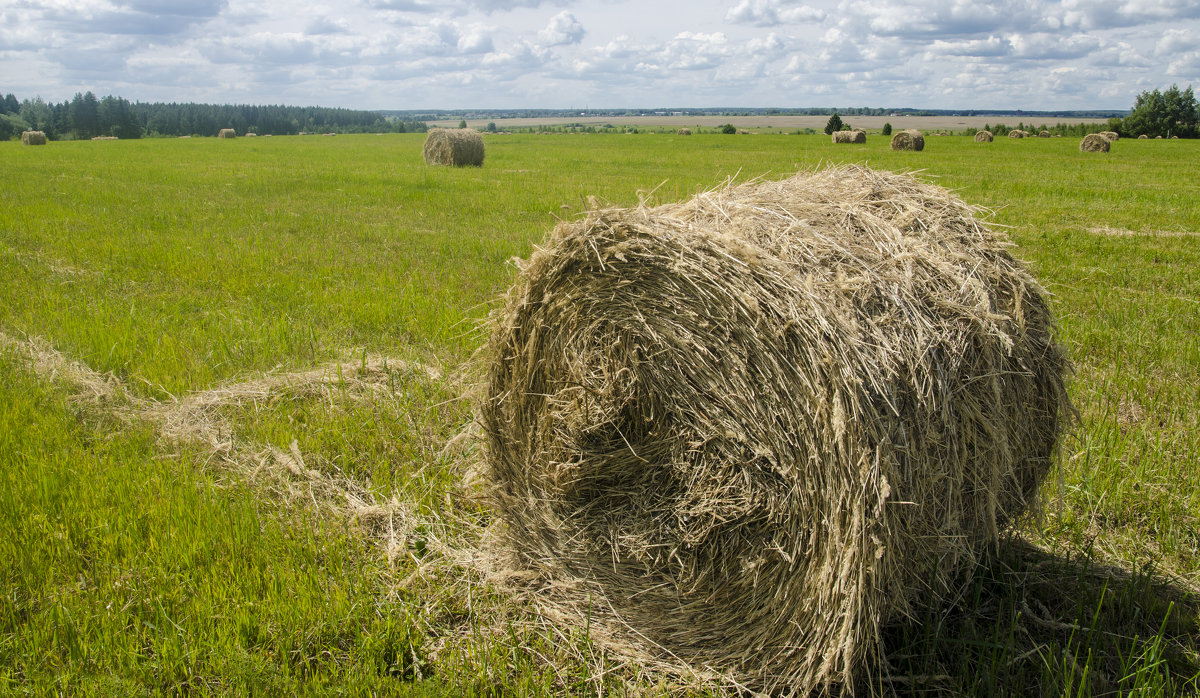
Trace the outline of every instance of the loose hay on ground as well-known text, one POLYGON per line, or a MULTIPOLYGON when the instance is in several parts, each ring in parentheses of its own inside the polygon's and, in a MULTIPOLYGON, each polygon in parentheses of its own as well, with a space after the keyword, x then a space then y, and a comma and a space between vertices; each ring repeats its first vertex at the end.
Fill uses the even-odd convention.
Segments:
POLYGON ((976 211, 940 188, 905 176, 850 166, 700 194, 690 201, 651 208, 601 210, 557 227, 526 263, 494 320, 491 338, 480 359, 483 383, 477 406, 485 446, 478 476, 498 520, 488 550, 496 577, 527 593, 552 622, 588 627, 591 638, 620 656, 681 676, 707 669, 751 690, 801 695, 856 680, 876 655, 880 626, 951 594, 956 570, 975 561, 1001 530, 1032 503, 1071 409, 1064 388, 1067 360, 1057 343, 1045 294, 1010 252, 1008 239, 975 219, 976 211))
POLYGON ((443 129, 435 128, 429 130, 424 146, 424 158, 426 163, 432 165, 465 166, 482 166, 485 155, 484 143, 481 135, 473 129, 443 129))

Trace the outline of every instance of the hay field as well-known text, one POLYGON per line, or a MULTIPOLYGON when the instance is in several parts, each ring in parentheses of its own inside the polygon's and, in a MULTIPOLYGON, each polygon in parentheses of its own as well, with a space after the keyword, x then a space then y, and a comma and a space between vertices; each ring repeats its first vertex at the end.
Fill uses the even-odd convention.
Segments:
POLYGON ((1102 159, 1079 152, 1075 139, 998 139, 984 150, 966 137, 938 138, 920 153, 891 151, 886 138, 840 149, 825 136, 611 135, 486 137, 488 157, 482 169, 424 166, 421 134, 337 138, 209 139, 56 143, 40 150, 0 143, 0 494, 0 693, 95 695, 158 693, 598 694, 659 685, 660 678, 603 653, 584 632, 539 622, 471 575, 461 544, 486 517, 457 471, 467 447, 454 438, 470 419, 461 368, 484 341, 476 324, 516 275, 507 259, 527 256, 556 220, 580 215, 592 194, 603 204, 677 201, 735 176, 776 178, 831 162, 865 162, 878 169, 913 171, 994 212, 1049 292, 1077 373, 1070 388, 1081 418, 1047 487, 1048 509, 999 546, 991 566, 976 570, 959 605, 887 629, 887 664, 862 691, 942 694, 1177 695, 1200 690, 1200 407, 1200 187, 1190 175, 1200 143, 1122 140, 1102 159))

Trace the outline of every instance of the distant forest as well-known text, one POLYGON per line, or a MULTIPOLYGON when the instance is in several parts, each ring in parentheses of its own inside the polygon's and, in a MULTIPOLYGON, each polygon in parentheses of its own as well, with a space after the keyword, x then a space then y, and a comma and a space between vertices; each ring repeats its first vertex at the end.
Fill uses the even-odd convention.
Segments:
POLYGON ((379 112, 336 108, 271 105, 222 105, 191 103, 132 103, 120 97, 108 96, 98 99, 91 91, 77 94, 69 101, 47 103, 41 98, 20 100, 11 93, 5 95, 0 106, 0 140, 11 138, 26 130, 43 131, 52 140, 87 139, 96 137, 139 138, 143 137, 216 136, 220 129, 233 128, 240 136, 248 133, 280 135, 292 135, 306 132, 335 133, 394 132, 424 132, 427 126, 421 121, 386 115, 379 112))

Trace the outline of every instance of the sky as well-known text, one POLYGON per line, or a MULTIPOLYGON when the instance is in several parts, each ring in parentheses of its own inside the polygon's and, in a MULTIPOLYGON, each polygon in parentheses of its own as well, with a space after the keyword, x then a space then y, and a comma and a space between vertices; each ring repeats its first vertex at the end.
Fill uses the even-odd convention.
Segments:
POLYGON ((686 2, 538 0, 353 0, 330 2, 263 0, 0 0, 0 93, 59 102, 86 91, 138 101, 159 101, 307 105, 369 109, 749 107, 906 107, 948 109, 1127 109, 1142 90, 1200 84, 1200 0, 735 0, 690 0, 686 2))

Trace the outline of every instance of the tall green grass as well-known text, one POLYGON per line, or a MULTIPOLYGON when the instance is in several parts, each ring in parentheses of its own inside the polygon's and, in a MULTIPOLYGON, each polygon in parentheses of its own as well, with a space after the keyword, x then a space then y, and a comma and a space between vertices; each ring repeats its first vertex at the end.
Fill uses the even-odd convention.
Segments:
MULTIPOLYGON (((1048 483, 1048 512, 999 549, 993 566, 972 572, 962 604, 887 630, 890 671, 876 671, 877 689, 979 694, 1103 695, 1117 691, 1169 695, 1198 690, 1200 551, 1200 234, 1200 186, 1193 175, 1199 144, 1182 141, 1119 141, 1108 154, 1081 154, 1074 139, 1001 140, 979 145, 964 137, 929 137, 923 153, 892 152, 882 137, 861 145, 833 145, 825 136, 489 135, 483 168, 431 168, 422 164, 420 135, 53 142, 42 149, 0 143, 0 333, 40 337, 101 373, 111 372, 139 397, 164 401, 271 371, 305 369, 335 358, 380 353, 455 369, 482 341, 477 324, 514 275, 508 259, 526 255, 558 219, 578 216, 590 195, 615 205, 674 201, 733 178, 775 177, 837 161, 921 174, 992 210, 1049 291, 1077 371, 1071 390, 1082 419, 1062 454, 1061 482, 1048 483)), ((407 582, 417 550, 389 558, 351 523, 329 520, 219 469, 198 445, 167 442, 146 425, 74 398, 60 379, 34 375, 18 351, 0 351, 0 610, 0 692, 86 694, 193 691, 203 693, 596 692, 611 681, 547 664, 556 640, 517 628, 476 627, 481 617, 437 581, 407 582), (466 627, 480 639, 453 651, 431 649, 466 627)), ((294 440, 316 468, 346 476, 383 497, 397 492, 430 508, 443 507, 452 476, 440 469, 439 448, 469 416, 449 383, 428 382, 396 369, 385 392, 365 401, 338 393, 273 395, 223 414, 240 439, 283 449, 294 440)))

